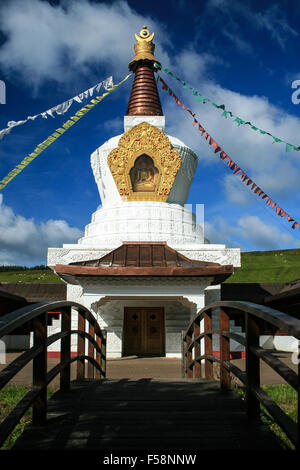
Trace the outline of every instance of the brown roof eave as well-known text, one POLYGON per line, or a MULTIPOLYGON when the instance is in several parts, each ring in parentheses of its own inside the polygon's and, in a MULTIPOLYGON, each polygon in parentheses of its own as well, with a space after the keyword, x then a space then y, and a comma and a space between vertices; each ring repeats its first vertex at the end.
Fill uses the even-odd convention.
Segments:
POLYGON ((128 266, 124 267, 103 267, 71 265, 59 265, 61 264, 55 266, 55 271, 59 274, 68 274, 78 276, 156 276, 158 277, 173 276, 207 277, 226 274, 229 275, 233 273, 234 269, 232 265, 214 266, 202 266, 180 267, 132 267, 128 266))

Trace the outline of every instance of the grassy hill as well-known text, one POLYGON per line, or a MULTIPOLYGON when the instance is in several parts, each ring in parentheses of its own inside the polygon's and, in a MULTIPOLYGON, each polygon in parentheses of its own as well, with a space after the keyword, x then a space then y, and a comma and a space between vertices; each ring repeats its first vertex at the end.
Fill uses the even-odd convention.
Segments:
POLYGON ((45 267, 41 268, 42 267, 27 268, 15 266, 14 267, 8 266, 6 267, 2 266, 0 270, 0 282, 10 282, 14 283, 18 282, 49 283, 62 283, 59 277, 49 268, 45 267))
POLYGON ((227 283, 271 283, 290 282, 297 279, 300 279, 300 249, 292 249, 290 250, 268 251, 257 251, 241 253, 241 263, 242 267, 237 270, 232 276, 225 281, 227 283))
MULTIPOLYGON (((300 279, 300 249, 292 249, 290 250, 268 251, 260 251, 246 252, 241 254, 241 261, 242 267, 237 270, 225 283, 271 283, 290 282, 296 279, 300 279)), ((47 283, 57 283, 62 282, 58 276, 54 274, 52 270, 44 266, 39 266, 31 268, 12 266, 0 266, 0 282, 24 282, 47 283)))

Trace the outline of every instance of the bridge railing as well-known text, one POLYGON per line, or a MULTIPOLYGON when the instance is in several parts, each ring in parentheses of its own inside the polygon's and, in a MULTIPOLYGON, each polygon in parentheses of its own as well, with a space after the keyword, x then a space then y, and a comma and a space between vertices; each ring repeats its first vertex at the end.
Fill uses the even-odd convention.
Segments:
POLYGON ((60 389, 67 392, 70 388, 71 372, 71 363, 77 361, 76 377, 78 381, 82 381, 86 378, 104 378, 106 374, 106 331, 102 330, 92 313, 85 307, 75 302, 69 301, 54 301, 56 302, 32 304, 0 317, 0 338, 12 332, 17 328, 27 324, 33 332, 33 346, 20 355, 0 372, 0 390, 19 372, 32 361, 32 388, 16 406, 0 425, 0 447, 10 434, 28 409, 32 406, 32 424, 38 426, 45 424, 47 411, 47 386, 60 373, 60 389), (47 373, 47 347, 59 340, 61 344, 60 362, 47 373), (52 311, 61 312, 61 331, 48 337, 47 333, 48 315, 52 311), (71 335, 77 335, 78 339, 77 346, 77 356, 71 357, 71 335), (78 312, 78 330, 71 330, 71 317, 74 310, 78 312), (86 339, 88 343, 88 351, 86 355, 86 339))
POLYGON ((220 366, 220 386, 225 391, 231 389, 231 373, 237 377, 246 387, 246 396, 247 412, 249 423, 260 422, 260 403, 264 406, 278 425, 282 428, 296 448, 300 450, 300 367, 299 348, 297 357, 298 368, 296 372, 265 349, 259 346, 259 337, 267 324, 279 329, 300 341, 300 320, 286 314, 265 306, 243 301, 218 301, 203 308, 191 323, 182 336, 183 342, 183 363, 182 368, 184 377, 213 379, 213 363, 217 362, 220 366), (270 397, 260 386, 260 360, 262 360, 281 376, 298 393, 298 420, 296 424, 270 397), (230 362, 230 339, 234 340, 243 345, 246 351, 246 372, 230 362), (230 331, 230 319, 240 320, 245 328, 245 337, 239 334, 230 331), (220 339, 219 357, 213 353, 213 334, 218 334, 220 339), (212 311, 219 311, 219 330, 214 331, 212 327, 212 311), (200 367, 204 360, 204 368, 200 367), (204 341, 204 347, 200 348, 204 341))

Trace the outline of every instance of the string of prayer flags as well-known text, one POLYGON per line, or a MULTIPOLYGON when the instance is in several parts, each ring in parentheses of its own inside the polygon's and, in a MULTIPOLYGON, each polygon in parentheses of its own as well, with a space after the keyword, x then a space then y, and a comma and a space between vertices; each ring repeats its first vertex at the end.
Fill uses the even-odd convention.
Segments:
POLYGON ((292 229, 300 228, 300 224, 285 211, 262 190, 230 157, 197 120, 194 113, 182 103, 160 76, 159 80, 162 84, 162 89, 168 92, 169 96, 173 97, 177 105, 189 112, 193 118, 193 125, 208 142, 213 149, 215 154, 219 153, 220 158, 229 168, 234 174, 240 177, 242 182, 246 184, 256 195, 266 202, 266 205, 274 209, 279 216, 283 218, 287 217, 288 222, 292 223, 292 229))
POLYGON ((107 89, 105 93, 92 99, 89 104, 87 104, 79 110, 64 123, 61 127, 57 129, 45 140, 39 144, 37 146, 32 153, 31 153, 20 162, 13 170, 9 172, 7 176, 0 181, 0 191, 18 174, 27 166, 39 155, 57 139, 72 126, 79 120, 84 116, 96 105, 128 79, 132 74, 130 73, 121 81, 117 84, 107 89))
POLYGON ((12 128, 24 124, 30 120, 34 120, 40 116, 46 119, 49 115, 53 118, 55 117, 55 113, 61 115, 67 112, 73 103, 75 101, 81 104, 83 100, 93 96, 95 91, 99 93, 101 86, 106 90, 113 87, 113 82, 112 75, 106 79, 90 88, 67 100, 62 103, 51 108, 43 112, 33 116, 28 116, 26 119, 18 121, 10 121, 7 123, 7 127, 0 130, 0 139, 11 132, 12 128))
POLYGON ((172 78, 180 82, 185 89, 190 89, 195 97, 197 102, 201 102, 204 104, 208 102, 214 107, 222 110, 223 112, 220 116, 227 118, 229 114, 230 118, 234 118, 233 122, 237 122, 238 126, 243 125, 248 125, 251 129, 260 133, 264 135, 268 135, 273 138, 273 143, 285 143, 285 151, 289 152, 293 150, 300 151, 300 146, 296 146, 274 136, 270 133, 261 129, 254 125, 250 121, 246 121, 235 115, 230 111, 226 110, 225 105, 223 104, 219 105, 215 103, 211 100, 192 88, 192 87, 188 85, 182 80, 171 72, 166 68, 163 68, 160 64, 156 63, 154 65, 157 69, 162 70, 172 78))

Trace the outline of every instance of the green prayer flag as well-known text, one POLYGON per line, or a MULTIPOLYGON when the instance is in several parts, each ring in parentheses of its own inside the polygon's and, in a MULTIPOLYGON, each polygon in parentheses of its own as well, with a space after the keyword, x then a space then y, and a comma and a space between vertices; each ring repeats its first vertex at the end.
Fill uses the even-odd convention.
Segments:
POLYGON ((216 104, 211 100, 200 94, 190 86, 170 72, 167 68, 163 68, 160 64, 154 63, 155 67, 164 71, 168 74, 172 76, 172 78, 178 80, 182 84, 183 88, 190 89, 195 97, 197 102, 201 102, 204 104, 209 101, 213 107, 224 110, 221 116, 227 117, 229 114, 233 118, 235 118, 233 122, 237 122, 239 126, 242 124, 251 126, 251 129, 257 131, 258 129, 260 133, 264 135, 265 134, 271 136, 273 139, 273 143, 282 142, 286 144, 286 152, 290 152, 292 149, 296 151, 300 151, 300 146, 295 146, 291 144, 285 142, 279 138, 275 137, 270 133, 263 130, 255 126, 248 120, 247 122, 240 118, 233 115, 232 111, 227 111, 224 104, 220 105, 216 104))
POLYGON ((235 122, 239 123, 237 124, 240 125, 245 123, 245 121, 238 117, 235 117, 237 118, 233 121, 235 122))
POLYGON ((274 140, 274 142, 272 143, 283 142, 281 139, 277 138, 272 135, 271 136, 274 140))
POLYGON ((204 104, 207 100, 203 95, 199 95, 196 99, 197 102, 199 102, 203 101, 204 104))
POLYGON ((225 109, 221 116, 225 116, 227 119, 227 115, 230 114, 231 118, 233 116, 231 111, 227 111, 225 109))

